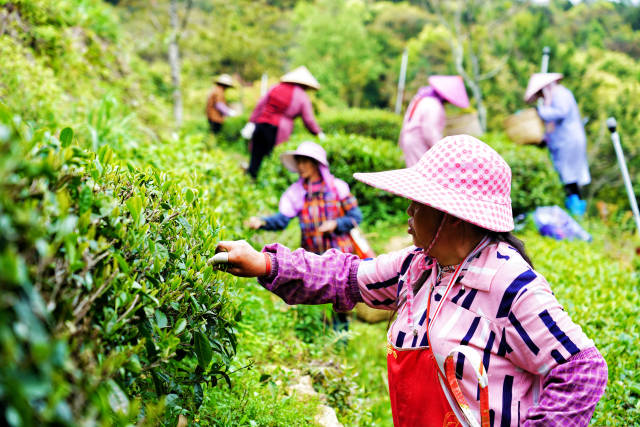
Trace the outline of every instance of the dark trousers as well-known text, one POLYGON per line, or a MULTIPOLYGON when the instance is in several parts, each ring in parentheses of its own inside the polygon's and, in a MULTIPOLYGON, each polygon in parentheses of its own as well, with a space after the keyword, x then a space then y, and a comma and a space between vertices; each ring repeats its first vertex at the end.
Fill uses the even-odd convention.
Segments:
POLYGON ((573 195, 571 194, 576 194, 580 199, 581 197, 581 190, 577 183, 571 183, 569 184, 565 184, 564 187, 567 197, 573 195))
POLYGON ((256 178, 262 162, 264 158, 272 152, 275 145, 278 127, 265 123, 258 123, 255 128, 252 138, 251 145, 251 157, 249 167, 246 171, 254 178, 256 178))
POLYGON ((209 122, 210 128, 212 133, 216 134, 221 130, 222 124, 223 123, 220 123, 209 120, 209 122))

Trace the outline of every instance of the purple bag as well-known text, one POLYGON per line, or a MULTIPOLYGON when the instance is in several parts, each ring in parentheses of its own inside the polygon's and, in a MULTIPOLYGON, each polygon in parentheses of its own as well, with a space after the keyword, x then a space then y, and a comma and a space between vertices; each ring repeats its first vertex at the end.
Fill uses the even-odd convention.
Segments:
POLYGON ((537 207, 533 214, 533 219, 540 234, 544 236, 549 236, 559 240, 565 239, 569 240, 578 239, 590 242, 593 237, 583 229, 565 210, 558 206, 537 207))

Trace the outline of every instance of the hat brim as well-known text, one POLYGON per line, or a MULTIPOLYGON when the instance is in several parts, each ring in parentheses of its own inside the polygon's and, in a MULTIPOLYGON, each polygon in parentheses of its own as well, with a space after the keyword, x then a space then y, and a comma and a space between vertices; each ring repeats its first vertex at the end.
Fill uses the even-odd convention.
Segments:
POLYGON ((307 157, 316 161, 320 164, 324 165, 327 167, 329 167, 327 163, 314 157, 307 154, 302 153, 295 151, 288 151, 281 154, 280 157, 281 161, 285 167, 285 168, 294 173, 298 173, 297 163, 295 159, 295 156, 307 157))
POLYGON ((407 168, 382 172, 364 173, 354 173, 354 178, 368 185, 411 200, 427 205, 485 229, 498 232, 507 232, 513 230, 514 226, 512 211, 510 203, 500 204, 474 197, 472 204, 467 197, 452 189, 428 180, 413 168, 407 168))
POLYGON ((529 83, 525 91, 524 100, 526 102, 531 102, 538 93, 546 86, 554 82, 557 82, 563 79, 563 74, 559 73, 547 73, 548 75, 537 78, 536 81, 532 81, 533 77, 531 78, 529 83))
POLYGON ((297 164, 295 160, 295 155, 298 155, 293 151, 289 151, 282 153, 280 156, 281 161, 287 170, 288 170, 294 173, 298 173, 297 164))

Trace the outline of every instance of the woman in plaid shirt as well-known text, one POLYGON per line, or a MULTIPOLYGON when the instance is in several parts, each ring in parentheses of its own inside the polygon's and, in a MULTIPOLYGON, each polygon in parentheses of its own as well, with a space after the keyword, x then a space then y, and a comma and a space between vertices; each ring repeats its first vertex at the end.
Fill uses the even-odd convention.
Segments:
MULTIPOLYGON (((301 230, 301 248, 319 255, 330 249, 335 249, 347 253, 353 253, 354 249, 348 232, 363 219, 355 198, 350 192, 348 184, 334 177, 330 172, 325 150, 319 145, 312 142, 302 142, 296 150, 283 153, 281 159, 286 168, 299 174, 300 179, 289 187, 282 196, 279 205, 279 213, 265 217, 253 217, 249 219, 249 226, 254 229, 279 230, 286 228, 292 218, 298 216, 301 230)), ((338 312, 333 317, 333 327, 337 330, 348 330, 348 318, 346 313, 338 312)))
POLYGON ((505 161, 489 146, 468 135, 446 137, 436 144, 411 168, 384 172, 355 174, 356 180, 410 199, 408 230, 415 245, 368 260, 361 260, 352 255, 330 250, 321 256, 300 250, 292 252, 279 244, 267 245, 260 254, 245 242, 220 242, 218 250, 228 251, 228 273, 243 276, 257 276, 261 284, 291 304, 333 303, 336 310, 348 310, 361 300, 373 307, 398 311, 387 335, 389 391, 395 426, 437 426, 478 425, 478 414, 483 426, 586 426, 605 390, 608 377, 606 362, 591 340, 560 305, 544 277, 534 270, 521 242, 510 233, 513 227, 510 193, 511 171, 505 161))

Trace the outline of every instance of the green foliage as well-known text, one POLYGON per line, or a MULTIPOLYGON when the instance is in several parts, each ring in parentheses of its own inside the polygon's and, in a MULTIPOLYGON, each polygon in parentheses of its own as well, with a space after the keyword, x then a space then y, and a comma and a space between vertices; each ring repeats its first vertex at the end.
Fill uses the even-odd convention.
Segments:
POLYGON ((330 105, 343 106, 341 105, 358 106, 365 105, 364 90, 368 84, 376 81, 383 72, 379 60, 380 48, 375 39, 369 36, 365 24, 369 12, 367 3, 360 1, 345 2, 341 0, 319 0, 313 3, 301 2, 295 6, 293 21, 299 28, 291 56, 293 64, 307 64, 322 86, 317 95, 330 105))
POLYGON ((249 114, 243 114, 235 117, 226 118, 220 132, 216 138, 216 144, 225 148, 232 148, 239 152, 248 152, 248 141, 241 137, 240 132, 249 120, 249 114))
POLYGON ((383 139, 394 142, 398 140, 402 123, 402 117, 389 111, 370 109, 350 109, 346 110, 331 110, 323 112, 318 118, 319 124, 325 133, 335 133, 354 134, 367 137, 383 139))
POLYGON ((207 186, 198 185, 197 174, 177 175, 152 168, 139 169, 119 162, 107 145, 93 154, 72 144, 73 132, 66 127, 57 139, 45 131, 33 132, 2 109, 0 124, 3 150, 0 216, 3 225, 0 237, 0 257, 3 304, 0 327, 2 339, 0 395, 10 413, 23 423, 63 422, 94 417, 119 423, 136 418, 139 405, 161 401, 164 396, 172 402, 169 417, 194 412, 201 403, 201 383, 208 382, 215 385, 219 378, 229 379, 226 371, 235 352, 236 340, 233 328, 235 313, 224 284, 205 260, 213 252, 221 231, 220 218, 238 207, 229 205, 222 210, 214 205, 224 181, 210 180, 207 186))
MULTIPOLYGON (((323 106, 361 105, 387 107, 394 102, 402 48, 410 48, 405 101, 433 73, 455 73, 448 33, 430 10, 402 3, 324 0, 305 2, 283 0, 194 2, 180 41, 186 125, 177 136, 169 133, 172 89, 166 57, 168 1, 110 0, 117 8, 96 0, 0 0, 0 101, 9 108, 0 112, 0 393, 1 419, 12 425, 67 424, 174 424, 181 413, 191 422, 214 425, 289 425, 312 423, 319 403, 329 401, 345 425, 390 425, 384 366, 384 324, 370 332, 356 326, 347 356, 335 353, 336 336, 321 320, 326 307, 289 309, 260 288, 212 271, 205 261, 219 239, 249 237, 254 244, 276 240, 295 246, 299 231, 294 223, 283 233, 250 234, 241 224, 248 215, 275 210, 279 196, 296 177, 283 169, 277 155, 311 136, 298 125, 292 141, 268 158, 256 185, 243 176, 238 164, 247 147, 238 134, 248 115, 228 119, 213 147, 202 109, 213 75, 229 71, 243 85, 228 91, 229 100, 247 104, 256 100, 258 88, 243 86, 267 71, 272 83, 291 66, 305 63, 324 85, 317 93, 319 122, 329 136, 325 143, 334 174, 348 182, 364 210, 367 232, 380 252, 394 233, 387 224, 404 222, 406 201, 354 181, 351 173, 404 167, 396 142, 401 118, 381 110, 323 110, 323 106), (298 400, 286 390, 299 376, 308 374, 324 397, 298 400), (57 137, 49 129, 62 129, 57 137)), ((562 71, 586 118, 593 182, 589 193, 610 202, 610 230, 634 227, 603 119, 615 114, 634 183, 640 172, 637 102, 640 78, 636 5, 600 2, 553 2, 547 7, 524 5, 504 21, 504 32, 479 27, 480 40, 488 40, 477 61, 480 68, 503 67, 481 83, 491 129, 499 129, 505 116, 525 106, 521 97, 529 75, 538 69, 541 45, 552 47, 551 71, 562 71)), ((615 258, 629 235, 616 233, 614 243, 581 244, 541 239, 529 231, 526 238, 537 266, 547 276, 562 303, 602 350, 610 369, 609 388, 594 416, 594 424, 629 425, 638 419, 637 274, 615 258)), ((526 212, 541 204, 562 204, 563 194, 545 149, 515 146, 497 132, 483 138, 500 152, 512 167, 514 213, 526 212)))
POLYGON ((28 51, 14 40, 8 37, 0 37, 0 55, 3 59, 3 65, 0 69, 0 97, 10 109, 28 121, 38 120, 44 123, 54 123, 58 120, 65 120, 60 116, 61 108, 64 104, 64 97, 58 81, 51 69, 46 67, 42 60, 38 59, 27 60, 28 51), (17 87, 21 88, 19 96, 15 91, 17 87))

